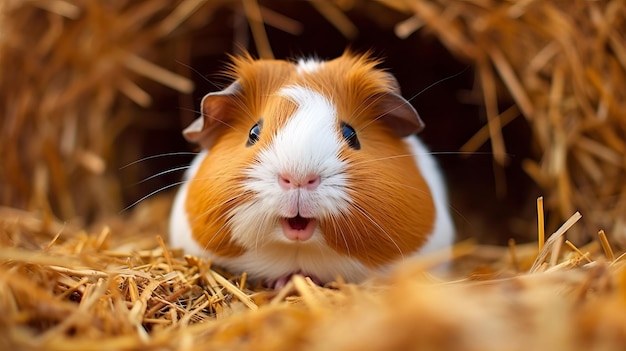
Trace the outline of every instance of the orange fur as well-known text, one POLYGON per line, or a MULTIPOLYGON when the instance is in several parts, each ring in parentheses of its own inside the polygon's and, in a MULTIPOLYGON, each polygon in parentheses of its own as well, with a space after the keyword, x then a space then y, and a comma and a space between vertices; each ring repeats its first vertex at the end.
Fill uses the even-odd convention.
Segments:
POLYGON ((253 163, 256 152, 265 145, 263 141, 245 148, 249 130, 260 118, 264 118, 263 133, 275 134, 295 110, 297 106, 274 93, 283 86, 294 84, 310 87, 326 96, 337 106, 339 119, 353 125, 362 144, 362 150, 352 150, 346 145, 340 157, 349 163, 347 171, 349 184, 347 189, 353 202, 350 212, 339 217, 318 219, 328 244, 337 251, 358 259, 366 265, 373 267, 387 263, 414 252, 422 246, 433 227, 435 210, 430 192, 407 146, 377 117, 387 112, 378 109, 376 98, 398 90, 395 81, 388 73, 375 68, 378 62, 365 55, 359 56, 347 52, 342 57, 326 63, 323 69, 309 74, 297 74, 294 64, 285 61, 253 60, 249 55, 234 58, 228 75, 240 82, 243 93, 234 97, 231 112, 218 132, 219 137, 190 185, 186 205, 194 237, 203 246, 220 256, 236 256, 244 249, 231 242, 227 211, 247 201, 252 194, 245 194, 241 186, 245 179, 243 168, 253 163))
POLYGON ((273 121, 284 123, 290 112, 295 110, 294 104, 284 99, 280 104, 275 103, 274 92, 285 84, 290 73, 294 71, 293 65, 282 61, 254 61, 248 56, 233 59, 230 75, 239 81, 245 94, 239 94, 233 97, 229 115, 214 133, 220 135, 189 186, 186 208, 189 217, 194 238, 205 248, 220 256, 236 256, 242 253, 244 249, 231 241, 228 212, 250 199, 250 194, 245 194, 241 186, 245 180, 244 171, 245 167, 253 163, 255 154, 265 143, 261 142, 248 148, 245 147, 250 128, 264 115, 283 116, 282 118, 269 119, 263 124, 264 132, 276 131, 280 126, 273 121), (274 103, 267 102, 274 99, 274 103))
POLYGON ((346 222, 348 226, 335 226, 321 221, 326 239, 334 249, 357 258, 366 265, 376 266, 391 262, 406 255, 410 255, 423 246, 434 225, 435 208, 429 189, 419 171, 406 145, 390 135, 380 123, 373 123, 359 133, 362 149, 357 151, 346 148, 342 156, 350 163, 347 171, 349 184, 347 188, 353 201, 352 209, 343 217, 334 221, 346 222))
POLYGON ((245 202, 249 195, 244 193, 240 184, 244 181, 243 168, 247 162, 252 162, 253 154, 250 150, 242 149, 239 156, 242 162, 232 162, 232 148, 239 148, 241 143, 246 143, 246 137, 238 133, 228 133, 221 138, 201 165, 196 176, 190 180, 186 207, 193 235, 203 248, 208 249, 218 255, 223 256, 235 256, 242 253, 243 249, 231 241, 227 215, 228 211, 245 202))

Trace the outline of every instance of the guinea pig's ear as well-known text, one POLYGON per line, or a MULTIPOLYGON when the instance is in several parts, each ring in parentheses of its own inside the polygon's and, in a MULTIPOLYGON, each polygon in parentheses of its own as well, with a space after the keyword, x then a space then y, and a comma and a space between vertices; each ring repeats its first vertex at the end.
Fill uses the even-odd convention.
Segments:
POLYGON ((386 123, 398 136, 403 137, 418 133, 424 129, 425 125, 417 112, 409 102, 400 95, 394 92, 389 92, 379 97, 379 105, 384 112, 380 119, 386 123))
POLYGON ((216 136, 214 132, 219 125, 228 124, 227 120, 231 114, 231 110, 235 103, 235 95, 241 91, 240 83, 236 81, 222 91, 210 93, 204 96, 201 103, 201 108, 202 116, 193 121, 183 132, 184 137, 190 142, 200 144, 203 148, 208 149, 212 146, 215 140, 216 136))

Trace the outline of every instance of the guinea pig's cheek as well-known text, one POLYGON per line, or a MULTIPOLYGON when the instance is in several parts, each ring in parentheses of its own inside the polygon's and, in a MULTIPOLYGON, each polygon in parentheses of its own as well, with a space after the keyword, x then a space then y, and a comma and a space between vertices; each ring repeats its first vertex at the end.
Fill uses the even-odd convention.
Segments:
POLYGON ((298 215, 298 216, 291 218, 281 218, 280 221, 282 232, 287 239, 294 241, 305 241, 309 240, 314 235, 315 229, 317 225, 317 221, 312 218, 305 218, 298 215))

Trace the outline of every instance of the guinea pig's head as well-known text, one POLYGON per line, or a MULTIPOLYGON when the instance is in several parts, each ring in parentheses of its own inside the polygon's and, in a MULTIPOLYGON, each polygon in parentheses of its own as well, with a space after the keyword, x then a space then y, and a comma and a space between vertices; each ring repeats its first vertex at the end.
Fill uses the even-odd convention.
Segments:
POLYGON ((365 55, 346 54, 329 62, 310 59, 293 62, 273 60, 254 60, 248 56, 234 58, 229 72, 234 82, 225 90, 206 95, 202 102, 202 116, 183 132, 188 140, 202 145, 209 151, 189 185, 186 207, 194 238, 206 249, 219 256, 237 256, 247 251, 263 249, 272 245, 292 246, 323 245, 360 261, 366 266, 377 267, 414 252, 425 243, 434 223, 435 210, 429 189, 404 138, 421 130, 423 123, 411 105, 400 96, 397 82, 389 73, 377 68, 378 62, 365 55))

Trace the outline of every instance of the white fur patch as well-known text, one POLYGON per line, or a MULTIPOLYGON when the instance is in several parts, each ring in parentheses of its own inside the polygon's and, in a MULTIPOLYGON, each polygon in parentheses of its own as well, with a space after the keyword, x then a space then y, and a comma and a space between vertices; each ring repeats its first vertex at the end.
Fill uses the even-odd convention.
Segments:
POLYGON ((184 248, 186 253, 197 255, 201 255, 205 254, 205 250, 199 246, 193 237, 189 221, 189 217, 185 208, 185 203, 187 196, 189 182, 194 178, 202 162, 208 154, 208 151, 203 151, 195 157, 189 168, 185 173, 183 180, 183 184, 178 191, 175 198, 171 212, 169 225, 170 241, 171 246, 175 248, 184 248))
POLYGON ((372 271, 357 260, 338 253, 329 247, 322 239, 314 242, 282 243, 269 243, 266 247, 262 244, 255 250, 249 250, 240 256, 231 258, 214 258, 215 263, 235 272, 248 272, 251 277, 270 280, 296 272, 302 272, 313 276, 325 282, 332 281, 340 277, 352 282, 364 280, 371 275, 372 271))
POLYGON ((299 60, 296 67, 298 74, 303 75, 301 74, 308 73, 313 73, 317 71, 323 67, 324 66, 324 62, 314 58, 303 58, 299 60))
POLYGON ((434 203, 436 212, 435 222, 432 233, 427 243, 419 252, 420 254, 425 253, 429 253, 448 249, 453 245, 455 232, 453 223, 448 206, 447 194, 441 173, 438 165, 428 149, 417 136, 412 135, 404 139, 410 147, 420 171, 430 189, 434 203))

